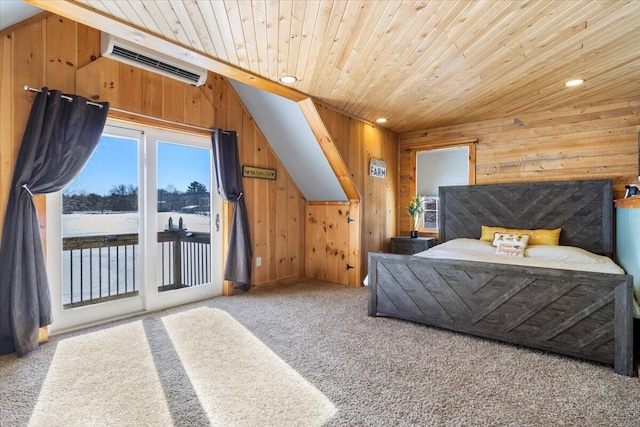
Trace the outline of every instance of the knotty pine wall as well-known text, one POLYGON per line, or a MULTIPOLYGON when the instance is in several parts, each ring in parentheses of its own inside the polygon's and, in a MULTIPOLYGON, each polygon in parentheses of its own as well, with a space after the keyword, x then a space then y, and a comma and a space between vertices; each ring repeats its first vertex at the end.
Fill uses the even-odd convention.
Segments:
POLYGON ((390 238, 397 234, 397 215, 396 211, 397 201, 398 169, 398 137, 395 133, 346 115, 325 106, 317 105, 318 111, 333 140, 349 170, 362 198, 360 205, 361 218, 360 225, 361 238, 360 253, 360 282, 367 273, 368 252, 390 252, 390 238), (372 158, 386 161, 387 173, 386 178, 377 178, 369 176, 369 165, 372 158))
MULTIPOLYGON (((197 88, 100 57, 99 32, 76 22, 53 15, 44 18, 37 17, 2 33, 0 45, 0 224, 4 222, 5 211, 13 170, 27 118, 35 95, 22 89, 23 84, 38 88, 45 86, 68 93, 89 92, 84 94, 96 99, 110 101, 112 106, 169 120, 205 127, 217 127, 239 131, 241 164, 278 169, 277 180, 244 179, 244 185, 255 256, 262 256, 262 267, 254 268, 253 283, 257 285, 271 283, 302 276, 303 270, 305 201, 232 89, 224 79, 211 73, 205 85, 197 88), (85 79, 88 74, 97 78, 93 81, 85 79), (76 79, 76 71, 80 78, 80 84, 76 79)), ((43 195, 35 198, 44 232, 45 206, 43 195)), ((114 112, 111 116, 128 117, 114 112)))
POLYGON ((477 138, 476 155, 476 184, 603 179, 612 179, 614 184, 614 198, 623 198, 626 184, 638 182, 638 133, 640 129, 640 100, 633 102, 594 106, 589 108, 545 112, 404 133, 399 135, 399 170, 398 225, 401 234, 407 234, 411 228, 410 219, 404 212, 409 200, 411 183, 415 178, 411 165, 411 150, 420 147, 436 146, 446 142, 467 138, 477 138))
POLYGON ((360 213, 359 202, 308 202, 306 208, 305 239, 305 276, 308 277, 347 285, 360 286, 362 282, 362 268, 366 268, 360 264, 360 213))

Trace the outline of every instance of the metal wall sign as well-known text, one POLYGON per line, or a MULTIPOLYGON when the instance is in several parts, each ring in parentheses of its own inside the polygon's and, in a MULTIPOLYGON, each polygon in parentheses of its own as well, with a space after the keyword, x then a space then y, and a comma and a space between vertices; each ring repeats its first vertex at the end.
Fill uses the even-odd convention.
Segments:
POLYGON ((374 177, 385 178, 386 176, 386 162, 382 160, 375 159, 371 159, 370 162, 370 176, 374 177))
POLYGON ((250 166, 243 166, 243 177, 256 178, 274 180, 276 179, 276 169, 269 169, 250 166))

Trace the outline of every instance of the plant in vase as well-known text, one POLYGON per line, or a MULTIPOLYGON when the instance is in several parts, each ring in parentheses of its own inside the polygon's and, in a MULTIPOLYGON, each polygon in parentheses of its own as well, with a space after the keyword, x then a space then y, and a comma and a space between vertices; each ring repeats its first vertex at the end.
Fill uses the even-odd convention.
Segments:
POLYGON ((416 195, 411 199, 409 204, 407 208, 407 213, 412 217, 413 221, 413 229, 411 232, 411 238, 418 238, 418 227, 419 221, 421 216, 425 213, 426 209, 425 202, 426 204, 426 196, 416 195))

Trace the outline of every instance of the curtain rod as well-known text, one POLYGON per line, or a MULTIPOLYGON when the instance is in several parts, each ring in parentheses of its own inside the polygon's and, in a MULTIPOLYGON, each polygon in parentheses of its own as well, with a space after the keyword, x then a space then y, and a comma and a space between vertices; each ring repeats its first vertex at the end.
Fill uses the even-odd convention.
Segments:
MULTIPOLYGON (((110 111, 116 111, 121 113, 133 115, 155 121, 158 121, 166 123, 194 129, 199 130, 210 132, 212 131, 212 129, 193 125, 186 124, 159 118, 146 115, 139 113, 121 109, 113 107, 110 107, 110 111)), ((40 89, 32 88, 27 85, 23 85, 23 90, 29 90, 35 92, 42 92, 40 89)), ((104 106, 93 102, 87 101, 87 104, 97 106, 101 108, 104 106)), ((61 96, 66 99, 72 100, 72 98, 64 95, 61 96)), ((224 133, 228 133, 229 132, 221 131, 224 133)))
MULTIPOLYGON (((23 85, 23 89, 26 90, 34 92, 38 92, 42 93, 42 90, 40 89, 29 87, 27 84, 23 85)), ((90 105, 95 106, 101 109, 103 108, 103 105, 89 101, 86 101, 87 105, 90 105)), ((65 95, 61 95, 62 98, 71 101, 74 99, 70 97, 65 95)))

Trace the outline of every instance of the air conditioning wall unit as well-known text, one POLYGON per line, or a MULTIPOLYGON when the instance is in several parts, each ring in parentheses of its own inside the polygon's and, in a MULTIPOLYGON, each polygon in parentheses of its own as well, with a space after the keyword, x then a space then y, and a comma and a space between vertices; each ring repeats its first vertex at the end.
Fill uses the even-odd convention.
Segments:
POLYGON ((206 81, 207 75, 207 70, 158 52, 137 44, 117 37, 107 33, 101 32, 101 56, 106 57, 178 80, 192 85, 199 86, 203 85, 206 81))

